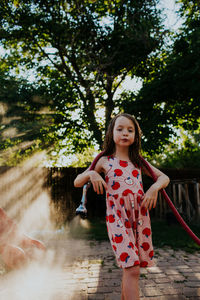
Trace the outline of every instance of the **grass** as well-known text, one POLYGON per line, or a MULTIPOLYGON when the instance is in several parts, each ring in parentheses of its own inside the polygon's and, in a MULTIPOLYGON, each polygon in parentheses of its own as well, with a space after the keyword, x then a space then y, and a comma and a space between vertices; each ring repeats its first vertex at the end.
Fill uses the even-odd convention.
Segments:
MULTIPOLYGON (((181 249, 187 252, 192 253, 200 250, 200 246, 197 245, 183 228, 180 224, 174 225, 167 225, 166 222, 162 221, 158 221, 152 220, 152 233, 153 245, 159 248, 161 248, 165 246, 169 246, 175 250, 177 249, 181 249)), ((200 226, 194 225, 189 225, 189 226, 194 233, 200 238, 200 226)))
MULTIPOLYGON (((174 250, 179 249, 183 250, 187 252, 192 253, 200 250, 200 246, 195 243, 184 229, 179 224, 175 225, 169 225, 164 221, 156 220, 152 220, 151 223, 152 229, 152 233, 153 245, 157 248, 162 248, 168 246, 174 249, 174 250)), ((70 235, 74 238, 90 240, 103 241, 108 240, 107 228, 106 227, 105 220, 99 219, 95 219, 91 220, 87 220, 89 225, 86 229, 79 224, 74 228, 70 230, 70 235)), ((193 232, 200 238, 200 226, 194 225, 189 225, 193 232)))
POLYGON ((70 236, 77 239, 83 239, 90 240, 103 241, 108 240, 107 228, 106 227, 105 220, 99 219, 94 219, 92 220, 86 220, 88 226, 85 227, 84 224, 78 223, 76 223, 76 226, 70 226, 70 236))

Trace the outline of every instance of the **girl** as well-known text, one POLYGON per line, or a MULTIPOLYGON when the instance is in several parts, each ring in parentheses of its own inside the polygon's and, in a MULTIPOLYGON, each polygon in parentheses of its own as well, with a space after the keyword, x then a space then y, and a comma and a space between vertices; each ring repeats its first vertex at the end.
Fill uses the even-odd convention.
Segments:
POLYGON ((106 220, 109 238, 119 267, 123 268, 122 285, 122 300, 139 300, 139 281, 140 267, 150 267, 154 265, 153 260, 153 249, 151 235, 151 228, 149 214, 149 210, 156 205, 158 192, 161 189, 167 186, 169 182, 169 178, 155 167, 151 166, 157 177, 157 181, 144 193, 142 184, 141 171, 150 176, 147 170, 142 166, 139 158, 141 137, 141 131, 138 123, 134 117, 126 113, 122 113, 114 117, 111 121, 108 128, 103 146, 104 150, 104 155, 98 161, 93 171, 88 169, 81 174, 77 176, 74 182, 75 187, 81 187, 90 180, 96 193, 98 194, 103 193, 103 187, 106 191, 106 204, 107 208, 106 215, 106 220), (105 173, 105 181, 99 173, 105 173))

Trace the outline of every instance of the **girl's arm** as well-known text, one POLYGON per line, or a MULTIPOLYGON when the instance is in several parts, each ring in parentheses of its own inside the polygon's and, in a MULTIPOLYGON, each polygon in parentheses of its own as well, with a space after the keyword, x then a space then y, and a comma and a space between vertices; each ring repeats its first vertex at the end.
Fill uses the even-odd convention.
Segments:
POLYGON ((96 165, 94 170, 89 170, 89 168, 82 173, 77 176, 74 181, 74 186, 77 187, 81 187, 86 183, 89 181, 91 181, 94 191, 98 193, 96 194, 103 194, 103 186, 106 190, 107 189, 107 185, 100 174, 103 170, 102 165, 103 160, 102 159, 99 159, 96 165))
MULTIPOLYGON (((162 172, 161 171, 150 164, 151 167, 157 178, 156 182, 153 184, 151 186, 146 192, 143 197, 142 207, 145 206, 145 208, 150 210, 152 207, 153 206, 155 208, 157 200, 158 192, 160 190, 168 185, 170 181, 169 177, 162 172)), ((143 168, 144 173, 149 176, 151 177, 151 176, 147 169, 145 168, 143 168)))

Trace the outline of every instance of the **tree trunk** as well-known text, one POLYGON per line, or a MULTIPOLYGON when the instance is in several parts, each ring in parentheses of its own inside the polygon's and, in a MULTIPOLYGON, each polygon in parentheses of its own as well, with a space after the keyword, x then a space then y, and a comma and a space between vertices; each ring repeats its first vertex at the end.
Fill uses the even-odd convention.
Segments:
POLYGON ((111 117, 114 107, 113 96, 114 94, 112 92, 113 78, 109 76, 107 76, 107 80, 106 91, 108 96, 106 101, 105 102, 105 130, 107 130, 109 123, 111 119, 111 117))
POLYGON ((98 124, 96 120, 95 113, 95 100, 93 95, 89 88, 86 93, 87 95, 87 99, 85 103, 86 103, 85 108, 85 112, 87 117, 86 119, 90 120, 89 123, 89 130, 94 133, 93 134, 94 139, 95 139, 100 147, 102 146, 102 132, 100 129, 98 124))
POLYGON ((105 130, 107 130, 109 123, 110 122, 112 113, 114 108, 114 104, 112 95, 109 97, 108 98, 106 103, 105 112, 105 130))

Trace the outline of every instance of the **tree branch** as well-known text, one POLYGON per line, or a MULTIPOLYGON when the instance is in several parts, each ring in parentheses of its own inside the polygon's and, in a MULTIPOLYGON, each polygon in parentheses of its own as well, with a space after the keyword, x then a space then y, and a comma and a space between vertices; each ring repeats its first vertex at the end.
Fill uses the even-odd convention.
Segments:
POLYGON ((124 80, 128 73, 128 71, 125 71, 122 75, 121 79, 118 83, 113 90, 113 95, 114 95, 117 89, 124 80))

